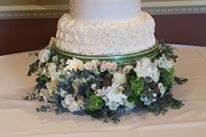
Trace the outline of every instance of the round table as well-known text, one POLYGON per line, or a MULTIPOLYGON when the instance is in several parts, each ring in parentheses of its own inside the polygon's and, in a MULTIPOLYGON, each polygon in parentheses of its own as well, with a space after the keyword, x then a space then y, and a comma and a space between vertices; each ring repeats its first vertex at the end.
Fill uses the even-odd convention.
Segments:
POLYGON ((0 56, 0 136, 5 137, 52 137, 112 137, 116 136, 121 137, 197 137, 206 137, 206 55, 206 48, 200 47, 181 45, 172 45, 176 48, 176 52, 179 57, 177 64, 175 65, 178 76, 183 76, 189 79, 188 83, 182 86, 175 85, 173 89, 174 95, 185 103, 185 106, 179 110, 169 110, 169 112, 164 115, 155 116, 149 113, 140 115, 132 114, 122 117, 120 124, 108 123, 104 123, 100 121, 93 120, 88 116, 75 116, 71 114, 61 114, 57 115, 53 112, 49 113, 36 113, 35 108, 40 104, 35 101, 23 101, 22 98, 26 93, 32 91, 33 86, 35 83, 35 77, 26 77, 28 65, 34 61, 35 57, 29 56, 28 52, 21 53, 3 56, 0 56))

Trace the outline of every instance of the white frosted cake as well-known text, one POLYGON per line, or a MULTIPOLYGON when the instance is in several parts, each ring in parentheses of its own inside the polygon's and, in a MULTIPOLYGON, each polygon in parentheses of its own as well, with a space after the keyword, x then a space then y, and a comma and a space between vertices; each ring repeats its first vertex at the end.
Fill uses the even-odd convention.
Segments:
POLYGON ((155 30, 155 23, 152 17, 147 13, 141 11, 140 0, 70 0, 70 14, 66 14, 60 18, 58 25, 58 29, 55 42, 57 47, 62 50, 71 53, 86 55, 121 55, 125 54, 134 53, 146 50, 154 46, 156 41, 154 34, 155 30))

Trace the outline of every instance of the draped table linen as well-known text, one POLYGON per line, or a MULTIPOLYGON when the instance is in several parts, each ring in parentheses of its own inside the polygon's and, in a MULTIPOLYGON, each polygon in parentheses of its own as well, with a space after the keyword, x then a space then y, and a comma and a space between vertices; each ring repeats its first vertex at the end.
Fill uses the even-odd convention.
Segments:
POLYGON ((47 113, 37 113, 34 109, 40 105, 38 101, 25 101, 21 99, 27 92, 31 92, 35 83, 35 77, 28 77, 26 76, 29 64, 30 64, 37 58, 29 56, 28 52, 2 56, 0 56, 0 137, 112 137, 116 136, 121 137, 206 137, 206 48, 180 45, 173 45, 176 49, 175 51, 179 57, 175 66, 178 76, 183 76, 189 79, 189 80, 186 84, 181 86, 175 85, 173 89, 174 96, 182 100, 185 105, 179 110, 170 110, 164 115, 154 116, 154 114, 147 113, 141 114, 131 114, 127 116, 122 116, 120 124, 108 123, 103 123, 102 121, 94 120, 88 116, 77 116, 66 113, 57 115, 53 112, 47 113))

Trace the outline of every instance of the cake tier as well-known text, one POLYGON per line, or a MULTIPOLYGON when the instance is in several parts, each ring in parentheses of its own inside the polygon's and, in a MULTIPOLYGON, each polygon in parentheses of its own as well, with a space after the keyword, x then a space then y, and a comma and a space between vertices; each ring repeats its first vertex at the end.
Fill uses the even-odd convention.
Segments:
POLYGON ((97 21, 121 21, 133 19, 139 16, 141 8, 140 4, 140 0, 71 0, 70 3, 70 12, 73 19, 78 20, 97 21))
POLYGON ((59 21, 58 25, 58 29, 56 37, 56 46, 60 49, 64 51, 72 53, 76 53, 84 55, 120 55, 132 53, 141 51, 146 50, 154 46, 156 41, 154 34, 155 27, 155 23, 152 17, 147 13, 141 12, 140 16, 131 21, 117 22, 96 22, 78 21, 74 20, 69 14, 65 14, 59 21))

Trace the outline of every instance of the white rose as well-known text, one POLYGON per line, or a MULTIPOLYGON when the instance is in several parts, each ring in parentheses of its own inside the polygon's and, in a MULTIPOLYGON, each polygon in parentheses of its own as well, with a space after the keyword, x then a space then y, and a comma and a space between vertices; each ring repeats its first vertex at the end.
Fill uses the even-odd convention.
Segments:
POLYGON ((98 88, 95 92, 96 95, 100 97, 103 97, 105 95, 104 90, 99 89, 98 88))
POLYGON ((159 68, 163 68, 167 70, 173 68, 173 61, 167 59, 163 53, 162 57, 159 58, 159 60, 156 60, 155 63, 159 68))
POLYGON ((94 67, 92 63, 90 62, 86 62, 86 64, 84 66, 85 69, 91 71, 92 71, 94 67))
POLYGON ((64 71, 68 71, 66 70, 72 71, 83 70, 84 68, 84 63, 80 60, 73 58, 75 59, 70 60, 69 58, 66 63, 67 65, 64 69, 64 71))
POLYGON ((105 72, 107 69, 107 65, 105 61, 103 62, 102 63, 100 67, 100 71, 102 72, 105 72))
POLYGON ((135 67, 128 65, 126 65, 123 69, 123 73, 126 74, 128 74, 130 71, 131 70, 135 67))
POLYGON ((116 71, 118 66, 117 65, 116 63, 103 61, 100 67, 100 71, 103 72, 105 72, 107 69, 109 72, 113 72, 116 71))
POLYGON ((114 82, 120 85, 126 84, 127 80, 127 79, 126 75, 122 73, 116 72, 113 76, 113 82, 114 82))
POLYGON ((96 84, 92 84, 91 87, 92 90, 96 90, 97 86, 96 84))
POLYGON ((48 61, 50 57, 50 50, 46 49, 42 49, 39 53, 39 59, 41 63, 44 63, 48 61))
POLYGON ((137 76, 145 78, 147 77, 151 77, 156 83, 159 81, 160 74, 156 65, 151 62, 148 58, 144 58, 142 59, 138 61, 137 60, 137 64, 134 70, 136 72, 137 76))
POLYGON ((162 83, 158 83, 158 85, 161 95, 161 97, 163 97, 166 91, 166 89, 163 85, 162 83))
POLYGON ((98 66, 100 65, 100 61, 96 60, 92 60, 91 62, 87 62, 84 66, 85 69, 89 71, 96 72, 98 72, 98 66))

